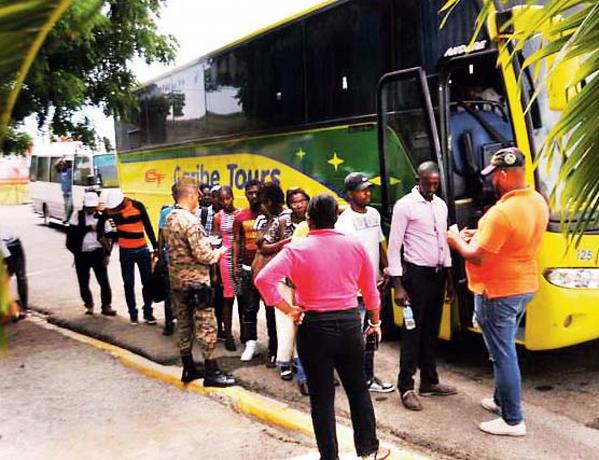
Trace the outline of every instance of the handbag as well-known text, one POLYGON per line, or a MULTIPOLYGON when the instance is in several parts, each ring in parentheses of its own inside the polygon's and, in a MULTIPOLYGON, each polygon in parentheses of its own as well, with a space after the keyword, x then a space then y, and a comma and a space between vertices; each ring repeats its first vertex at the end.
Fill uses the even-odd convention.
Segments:
POLYGON ((168 291, 168 267, 161 257, 155 264, 152 271, 149 289, 153 302, 164 302, 169 294, 168 291))

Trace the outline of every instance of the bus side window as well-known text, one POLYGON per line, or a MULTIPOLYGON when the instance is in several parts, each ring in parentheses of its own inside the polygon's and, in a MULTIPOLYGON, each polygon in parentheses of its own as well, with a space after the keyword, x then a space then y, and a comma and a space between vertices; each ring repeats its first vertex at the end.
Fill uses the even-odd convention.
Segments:
POLYGON ((36 181, 49 182, 50 176, 49 177, 50 171, 50 157, 38 157, 37 168, 36 181))
POLYGON ((29 178, 31 182, 35 182, 37 178, 38 157, 37 156, 33 156, 31 157, 29 178))

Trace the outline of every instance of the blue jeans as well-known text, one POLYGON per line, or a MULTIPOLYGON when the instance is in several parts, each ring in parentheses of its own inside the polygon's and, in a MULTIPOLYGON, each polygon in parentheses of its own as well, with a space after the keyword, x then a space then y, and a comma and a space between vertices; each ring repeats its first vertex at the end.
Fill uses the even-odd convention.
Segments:
POLYGON ((149 290, 149 284, 151 281, 151 260, 150 253, 147 247, 136 249, 130 249, 120 248, 120 259, 121 271, 124 284, 125 297, 129 313, 131 319, 137 319, 138 315, 138 311, 136 307, 135 290, 135 265, 137 264, 140 274, 143 288, 142 293, 144 302, 143 311, 144 317, 148 317, 153 314, 151 294, 149 290))
POLYGON ((519 295, 489 299, 482 295, 475 295, 475 311, 476 319, 482 331, 483 337, 493 363, 495 388, 494 397, 495 402, 501 409, 503 419, 509 424, 515 425, 523 420, 523 415, 521 403, 521 377, 515 343, 516 333, 525 311, 527 305, 533 297, 533 292, 519 295))

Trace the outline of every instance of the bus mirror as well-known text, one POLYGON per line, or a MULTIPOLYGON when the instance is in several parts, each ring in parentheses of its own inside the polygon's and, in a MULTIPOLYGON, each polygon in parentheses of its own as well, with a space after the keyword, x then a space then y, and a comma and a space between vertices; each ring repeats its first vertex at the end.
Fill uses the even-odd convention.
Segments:
MULTIPOLYGON (((569 60, 560 62, 558 66, 553 70, 548 78, 547 85, 547 89, 550 109, 554 111, 562 111, 566 108, 568 101, 576 95, 580 90, 580 84, 576 85, 572 85, 572 79, 576 72, 579 65, 578 59, 571 59, 569 60)), ((552 58, 547 64, 550 69, 552 67, 552 58)))

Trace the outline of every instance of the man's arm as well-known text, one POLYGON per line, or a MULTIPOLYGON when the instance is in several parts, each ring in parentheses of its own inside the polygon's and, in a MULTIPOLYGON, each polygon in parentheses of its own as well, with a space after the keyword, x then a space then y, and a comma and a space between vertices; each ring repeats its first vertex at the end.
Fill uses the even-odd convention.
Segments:
POLYGON ((192 251, 194 257, 199 264, 208 265, 218 262, 221 256, 227 248, 213 249, 209 242, 209 240, 201 235, 198 226, 194 225, 187 225, 183 230, 185 234, 188 244, 192 251))
POLYGON ((448 243, 450 247, 458 252, 465 259, 475 265, 480 266, 487 260, 491 253, 490 253, 480 246, 475 242, 468 243, 462 239, 460 235, 449 231, 448 236, 448 243))
POLYGON ((157 243, 155 234, 152 226, 146 209, 142 202, 134 201, 134 204, 140 212, 145 231, 149 239, 153 249, 157 249, 157 243))
POLYGON ((397 304, 404 304, 408 297, 407 293, 402 283, 403 270, 401 256, 401 249, 403 245, 404 238, 409 219, 407 203, 397 202, 394 206, 390 231, 388 258, 388 273, 392 278, 395 293, 394 297, 397 304))

